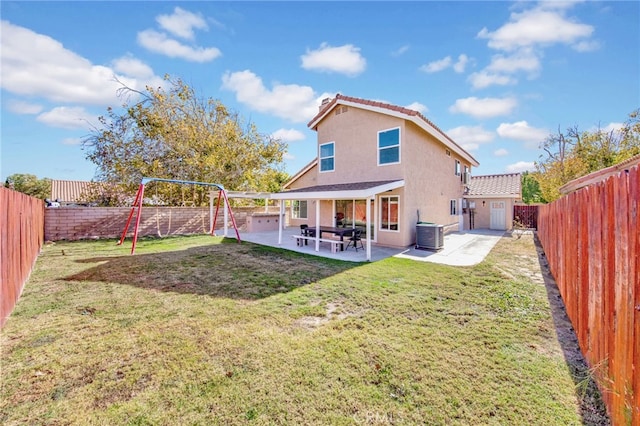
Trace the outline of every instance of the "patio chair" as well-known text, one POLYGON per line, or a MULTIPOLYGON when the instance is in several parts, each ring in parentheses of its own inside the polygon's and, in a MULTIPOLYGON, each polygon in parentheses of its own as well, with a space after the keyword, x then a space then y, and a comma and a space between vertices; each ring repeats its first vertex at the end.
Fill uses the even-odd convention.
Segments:
MULTIPOLYGON (((307 224, 301 224, 300 227, 301 231, 301 235, 305 236, 306 237, 315 237, 315 232, 316 231, 307 229, 309 228, 307 224)), ((305 245, 308 245, 308 240, 304 240, 305 245)))
POLYGON ((355 229, 353 235, 349 238, 349 242, 345 250, 349 248, 352 244, 356 250, 356 253, 358 250, 358 242, 361 249, 365 249, 364 248, 362 241, 361 236, 362 231, 359 229, 355 229))

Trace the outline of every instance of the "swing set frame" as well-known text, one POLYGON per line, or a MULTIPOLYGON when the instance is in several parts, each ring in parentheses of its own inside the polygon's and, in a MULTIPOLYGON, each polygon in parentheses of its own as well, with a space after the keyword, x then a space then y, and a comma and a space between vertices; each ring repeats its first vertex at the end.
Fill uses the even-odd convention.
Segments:
MULTIPOLYGON (((151 182, 162 182, 197 185, 214 187, 218 189, 218 197, 215 213, 210 231, 210 235, 215 235, 215 229, 217 221, 218 212, 220 207, 221 200, 224 199, 225 204, 236 234, 237 242, 241 243, 240 237, 236 222, 230 205, 228 199, 226 191, 221 184, 169 179, 143 177, 139 186, 136 196, 120 239, 117 245, 122 245, 126 237, 134 212, 137 212, 136 221, 134 231, 131 252, 131 256, 135 253, 144 196, 145 186, 151 182)), ((225 222, 225 231, 226 229, 226 220, 225 222)))

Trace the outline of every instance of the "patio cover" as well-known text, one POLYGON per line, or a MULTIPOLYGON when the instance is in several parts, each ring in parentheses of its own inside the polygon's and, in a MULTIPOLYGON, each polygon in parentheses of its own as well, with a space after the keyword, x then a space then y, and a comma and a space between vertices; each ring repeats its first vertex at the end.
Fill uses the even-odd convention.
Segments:
MULTIPOLYGON (((369 200, 374 199, 375 195, 395 189, 403 187, 405 184, 404 180, 387 180, 385 181, 359 182, 338 184, 320 185, 310 187, 294 189, 288 191, 271 194, 271 198, 280 200, 280 209, 279 232, 278 243, 282 244, 282 231, 284 211, 284 200, 326 200, 345 199, 349 200, 362 199, 369 200)), ((366 202, 366 213, 367 221, 366 226, 368 235, 371 235, 371 214, 370 203, 366 202)), ((367 237, 366 242, 367 260, 371 261, 371 240, 367 237)), ((320 227, 320 203, 316 203, 316 228, 320 227)), ((319 233, 316 232, 315 251, 319 251, 319 233)))

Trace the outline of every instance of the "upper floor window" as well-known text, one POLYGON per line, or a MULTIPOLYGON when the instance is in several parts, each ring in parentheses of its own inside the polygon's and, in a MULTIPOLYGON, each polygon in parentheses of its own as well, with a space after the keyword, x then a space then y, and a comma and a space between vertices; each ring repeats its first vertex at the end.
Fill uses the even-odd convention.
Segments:
POLYGON ((460 176, 461 174, 461 164, 459 160, 455 160, 455 175, 460 176))
POLYGON ((320 172, 334 171, 335 167, 335 145, 334 141, 329 143, 322 144, 319 146, 320 172))
POLYGON ((400 163, 400 128, 395 128, 378 132, 378 163, 379 165, 400 163))

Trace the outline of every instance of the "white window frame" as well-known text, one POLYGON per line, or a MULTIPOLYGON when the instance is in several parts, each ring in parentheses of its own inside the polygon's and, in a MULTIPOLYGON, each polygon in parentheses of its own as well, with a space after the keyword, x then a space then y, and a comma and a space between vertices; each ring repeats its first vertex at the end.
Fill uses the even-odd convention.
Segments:
POLYGON ((308 219, 308 204, 307 200, 292 200, 291 209, 291 218, 294 219, 308 219), (303 202, 305 205, 305 217, 301 216, 300 211, 300 206, 303 202))
POLYGON ((457 199, 451 199, 450 202, 450 215, 453 216, 457 216, 458 214, 458 204, 457 199))
MULTIPOLYGON (((378 230, 384 232, 394 232, 399 233, 401 228, 400 223, 400 195, 386 195, 384 196, 379 196, 378 202, 379 210, 378 215, 379 213, 379 217, 378 224, 379 222, 378 230), (397 229, 383 228, 383 219, 384 215, 382 209, 386 198, 388 201, 388 207, 393 203, 389 200, 394 197, 396 200, 398 215, 397 229)), ((387 217, 390 217, 390 209, 387 213, 387 217)))
POLYGON ((461 174, 461 165, 460 161, 456 159, 455 162, 455 167, 454 172, 456 176, 460 176, 461 174))
POLYGON ((318 152, 318 158, 319 172, 321 173, 334 172, 335 170, 335 142, 334 141, 325 143, 319 145, 318 152), (324 157, 321 156, 322 148, 323 146, 327 146, 328 145, 332 145, 333 147, 333 155, 324 157), (322 167, 322 160, 327 159, 331 159, 329 158, 333 159, 333 168, 331 169, 323 170, 322 167))
POLYGON ((377 132, 377 166, 383 166, 397 164, 401 164, 401 127, 395 127, 393 128, 386 129, 377 132), (398 129, 398 141, 397 145, 386 146, 382 148, 380 146, 380 134, 392 131, 398 129), (381 163, 381 150, 387 150, 393 148, 397 148, 398 152, 398 161, 392 162, 381 163))

